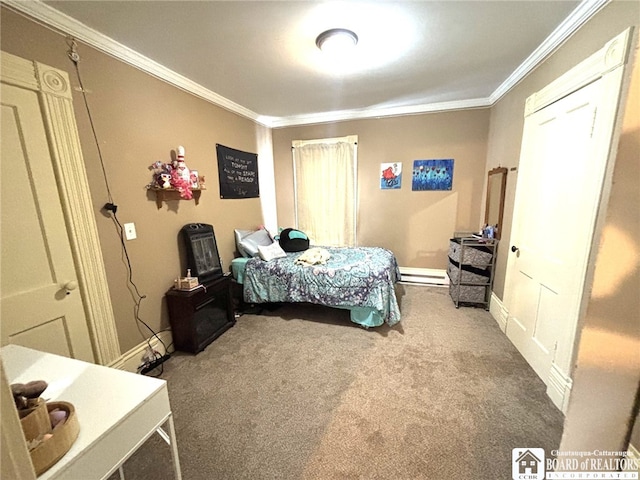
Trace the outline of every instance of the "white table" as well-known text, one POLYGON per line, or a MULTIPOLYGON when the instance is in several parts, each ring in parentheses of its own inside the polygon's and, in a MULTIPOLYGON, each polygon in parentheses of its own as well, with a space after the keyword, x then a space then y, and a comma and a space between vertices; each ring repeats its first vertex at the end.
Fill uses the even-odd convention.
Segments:
POLYGON ((38 480, 53 479, 85 480, 106 479, 118 469, 123 480, 122 464, 156 431, 171 445, 175 480, 182 480, 173 421, 169 401, 166 381, 92 364, 15 345, 8 345, 1 348, 0 352, 9 383, 24 383, 34 380, 45 380, 49 385, 42 397, 52 401, 66 401, 74 404, 80 427, 79 436, 71 448, 60 461, 38 477, 38 480), (165 423, 168 427, 168 436, 161 428, 165 423))

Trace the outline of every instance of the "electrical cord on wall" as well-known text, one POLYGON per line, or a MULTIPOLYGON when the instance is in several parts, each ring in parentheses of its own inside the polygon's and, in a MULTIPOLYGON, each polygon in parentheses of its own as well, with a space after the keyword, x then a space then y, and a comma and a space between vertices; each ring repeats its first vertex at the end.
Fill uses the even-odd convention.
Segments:
POLYGON ((127 276, 128 288, 133 296, 134 304, 134 317, 137 323, 145 326, 151 333, 151 337, 146 336, 140 331, 147 343, 150 352, 153 352, 154 359, 149 359, 138 368, 139 372, 148 374, 160 367, 159 374, 149 376, 158 376, 162 375, 164 368, 162 362, 169 354, 167 346, 159 336, 140 316, 141 303, 147 296, 140 294, 139 290, 133 279, 133 274, 132 267, 125 241, 124 229, 117 216, 117 206, 114 201, 110 188, 103 158, 97 135, 80 72, 79 65, 80 57, 76 50, 77 46, 76 40, 69 36, 66 41, 69 48, 67 52, 69 58, 74 65, 84 102, 101 166, 108 197, 108 202, 104 205, 103 209, 108 212, 115 225, 121 243, 122 249, 126 262, 128 277, 127 276), (156 338, 164 348, 164 355, 161 354, 152 347, 150 340, 152 336, 156 338))

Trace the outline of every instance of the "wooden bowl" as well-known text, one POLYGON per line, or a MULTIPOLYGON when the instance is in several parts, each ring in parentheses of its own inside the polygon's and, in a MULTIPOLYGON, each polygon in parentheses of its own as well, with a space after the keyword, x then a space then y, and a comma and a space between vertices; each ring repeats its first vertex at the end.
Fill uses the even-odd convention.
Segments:
POLYGON ((64 424, 58 426, 51 431, 52 437, 40 443, 37 447, 30 451, 31 458, 37 475, 41 474, 50 468, 62 458, 69 450, 77 438, 79 433, 79 425, 74 407, 71 403, 65 402, 50 402, 46 404, 48 412, 58 409, 63 410, 68 414, 64 424))
POLYGON ((39 397, 35 406, 26 411, 19 411, 21 425, 25 438, 28 442, 52 431, 51 423, 45 400, 39 397))

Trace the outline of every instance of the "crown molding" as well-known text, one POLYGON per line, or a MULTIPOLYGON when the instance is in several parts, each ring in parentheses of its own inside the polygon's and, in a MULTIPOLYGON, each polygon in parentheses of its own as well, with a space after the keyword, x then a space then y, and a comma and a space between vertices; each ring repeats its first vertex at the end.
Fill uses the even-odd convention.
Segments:
POLYGON ((583 0, 570 14, 529 56, 489 97, 492 105, 494 104, 523 79, 548 57, 585 23, 611 1, 609 0, 583 0))
POLYGON ((156 62, 128 47, 95 30, 38 0, 23 1, 17 0, 2 0, 3 4, 18 12, 25 14, 53 29, 63 35, 71 35, 76 39, 155 77, 216 105, 260 123, 258 114, 210 90, 180 74, 156 62))
POLYGON ((530 73, 588 20, 606 5, 611 0, 583 0, 576 8, 514 72, 487 98, 474 99, 409 106, 336 111, 284 117, 273 117, 260 115, 216 93, 87 26, 38 0, 0 0, 3 5, 26 15, 64 35, 70 35, 78 40, 155 77, 211 103, 271 128, 278 128, 301 125, 373 118, 491 107, 518 83, 530 73))
POLYGON ((269 123, 272 128, 277 128, 343 121, 384 117, 400 116, 450 111, 467 109, 484 108, 492 106, 488 98, 480 98, 474 99, 407 106, 369 109, 363 110, 348 110, 318 113, 278 118, 274 117, 266 117, 263 121, 269 123))

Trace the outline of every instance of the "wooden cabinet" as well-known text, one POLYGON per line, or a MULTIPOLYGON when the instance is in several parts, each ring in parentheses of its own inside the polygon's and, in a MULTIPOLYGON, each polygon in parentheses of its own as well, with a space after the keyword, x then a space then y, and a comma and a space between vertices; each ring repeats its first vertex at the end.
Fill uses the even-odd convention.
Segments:
POLYGON ((472 237, 455 237, 450 240, 449 251, 449 263, 447 271, 450 281, 450 295, 457 309, 461 304, 468 305, 484 305, 487 310, 489 305, 494 276, 498 241, 494 239, 487 239, 472 237))
POLYGON ((166 295, 174 346, 178 350, 194 353, 198 353, 235 324, 235 318, 232 305, 230 286, 230 276, 226 275, 209 282, 192 291, 169 290, 166 295))

